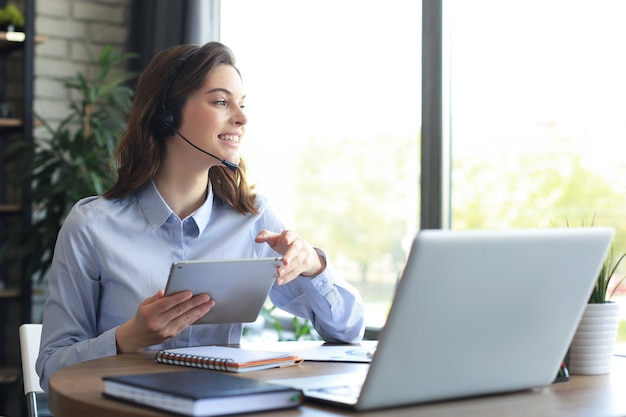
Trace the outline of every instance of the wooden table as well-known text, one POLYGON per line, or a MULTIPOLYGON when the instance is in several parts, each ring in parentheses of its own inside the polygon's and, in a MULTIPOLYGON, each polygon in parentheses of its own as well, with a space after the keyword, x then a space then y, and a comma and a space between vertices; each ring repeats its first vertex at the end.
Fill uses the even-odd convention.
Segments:
MULTIPOLYGON (((544 417, 559 416, 567 417, 626 416, 626 358, 615 356, 611 374, 598 376, 572 376, 569 382, 553 384, 547 387, 510 394, 489 396, 362 413, 370 417, 387 416, 438 416, 485 417, 540 416, 544 417)), ((50 380, 49 405, 55 417, 109 417, 164 416, 168 414, 102 397, 103 385, 102 376, 120 374, 167 371, 174 372, 188 369, 178 366, 154 363, 154 352, 126 354, 83 362, 63 369, 54 374, 50 380)), ((367 368, 368 364, 317 362, 306 361, 299 366, 248 373, 243 376, 251 378, 266 379, 331 374, 367 368)), ((287 417, 291 416, 312 417, 360 415, 354 412, 321 404, 307 402, 298 409, 253 414, 257 417, 274 416, 287 417)))

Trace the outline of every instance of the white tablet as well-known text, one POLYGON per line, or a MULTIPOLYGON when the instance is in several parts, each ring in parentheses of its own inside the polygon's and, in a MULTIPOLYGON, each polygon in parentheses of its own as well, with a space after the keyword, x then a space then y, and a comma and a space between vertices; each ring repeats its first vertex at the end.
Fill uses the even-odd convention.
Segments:
POLYGON ((216 304, 209 312, 193 324, 220 323, 243 323, 252 322, 256 320, 272 286, 277 276, 277 269, 281 264, 281 258, 261 258, 218 260, 195 260, 177 261, 172 264, 165 292, 168 295, 185 290, 191 290, 193 294, 207 293, 215 300, 216 304))

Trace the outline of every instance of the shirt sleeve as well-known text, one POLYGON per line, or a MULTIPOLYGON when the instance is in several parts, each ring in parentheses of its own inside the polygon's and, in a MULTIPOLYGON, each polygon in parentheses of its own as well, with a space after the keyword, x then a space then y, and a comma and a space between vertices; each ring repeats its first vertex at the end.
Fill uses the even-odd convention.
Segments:
MULTIPOLYGON (((294 280, 282 286, 274 285, 270 293, 270 299, 278 308, 302 318, 309 319, 316 330, 325 341, 331 343, 357 343, 361 341, 365 331, 364 318, 364 307, 362 299, 358 291, 341 276, 323 251, 315 249, 326 261, 326 267, 323 272, 316 276, 310 277, 299 276, 294 280)), ((284 226, 273 211, 266 207, 263 212, 264 222, 264 227, 271 231, 278 232, 284 230, 284 226)))
POLYGON ((36 365, 37 372, 40 376, 40 385, 47 391, 49 378, 55 371, 72 364, 99 357, 116 355, 115 333, 116 327, 97 335, 97 308, 99 304, 100 286, 98 268, 93 239, 91 237, 89 223, 86 215, 79 210, 76 205, 66 219, 58 236, 48 282, 48 296, 44 310, 41 346, 36 365))
POLYGON ((316 330, 326 342, 335 343, 357 343, 361 341, 364 333, 364 306, 360 296, 354 287, 342 279, 328 259, 326 269, 320 274, 312 278, 300 276, 287 284, 280 286, 275 285, 270 293, 270 299, 276 306, 292 314, 310 320, 316 330))

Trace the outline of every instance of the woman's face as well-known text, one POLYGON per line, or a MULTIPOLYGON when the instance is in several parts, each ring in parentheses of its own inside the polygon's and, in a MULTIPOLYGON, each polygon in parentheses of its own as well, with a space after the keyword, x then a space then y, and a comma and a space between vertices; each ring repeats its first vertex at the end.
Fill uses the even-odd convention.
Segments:
MULTIPOLYGON (((243 111, 245 96, 241 79, 236 69, 229 65, 220 65, 209 72, 202 87, 189 96, 182 110, 182 117, 179 131, 191 142, 202 149, 222 159, 237 164, 239 163, 239 149, 245 129, 247 118, 243 111)), ((221 164, 218 160, 202 153, 188 145, 184 144, 199 156, 210 160, 211 166, 221 164)))

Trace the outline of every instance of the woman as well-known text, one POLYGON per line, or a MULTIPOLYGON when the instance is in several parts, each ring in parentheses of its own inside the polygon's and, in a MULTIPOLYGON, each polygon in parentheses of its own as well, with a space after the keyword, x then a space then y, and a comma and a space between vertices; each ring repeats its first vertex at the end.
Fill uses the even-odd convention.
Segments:
POLYGON ((328 342, 359 342, 364 331, 362 302, 357 292, 337 275, 320 250, 315 249, 295 232, 286 230, 265 199, 252 193, 245 179, 245 165, 238 155, 247 120, 243 110, 245 97, 241 79, 230 49, 213 41, 201 47, 187 45, 172 47, 156 55, 138 81, 127 127, 116 151, 117 181, 103 196, 83 199, 75 205, 59 233, 50 274, 49 296, 44 309, 42 342, 37 368, 44 390, 53 371, 74 363, 98 357, 152 349, 240 342, 243 324, 190 325, 216 305, 207 294, 193 296, 187 291, 165 297, 163 292, 171 263, 175 260, 265 257, 282 255, 283 260, 269 297, 275 305, 288 312, 310 320, 319 334, 328 342))

